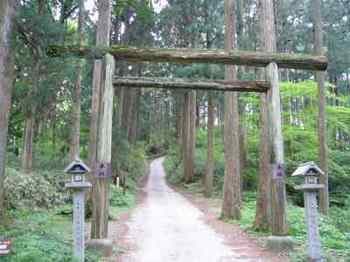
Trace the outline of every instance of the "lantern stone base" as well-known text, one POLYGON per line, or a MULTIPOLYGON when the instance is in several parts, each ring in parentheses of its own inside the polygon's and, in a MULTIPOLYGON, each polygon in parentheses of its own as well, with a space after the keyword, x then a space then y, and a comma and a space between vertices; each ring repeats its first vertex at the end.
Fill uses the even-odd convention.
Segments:
POLYGON ((293 250, 295 245, 295 242, 292 237, 286 236, 270 236, 267 238, 266 247, 269 249, 275 252, 284 252, 293 250))
POLYGON ((92 239, 88 241, 87 241, 86 245, 89 250, 97 251, 98 252, 104 257, 108 257, 112 256, 113 252, 113 244, 111 240, 107 239, 92 239))

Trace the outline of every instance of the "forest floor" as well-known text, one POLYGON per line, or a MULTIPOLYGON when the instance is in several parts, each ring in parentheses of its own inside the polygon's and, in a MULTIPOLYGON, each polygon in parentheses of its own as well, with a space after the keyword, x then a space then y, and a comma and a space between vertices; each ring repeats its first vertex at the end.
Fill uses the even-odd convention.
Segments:
POLYGON ((118 256, 111 261, 130 262, 162 262, 167 261, 186 262, 190 261, 197 262, 254 261, 288 261, 287 257, 272 253, 259 246, 256 241, 248 236, 238 225, 234 225, 218 220, 218 214, 206 203, 184 195, 176 191, 168 186, 165 179, 165 172, 163 168, 163 157, 152 161, 149 175, 140 193, 140 200, 137 206, 129 215, 125 214, 120 217, 118 221, 111 223, 113 228, 110 236, 118 247, 118 256))

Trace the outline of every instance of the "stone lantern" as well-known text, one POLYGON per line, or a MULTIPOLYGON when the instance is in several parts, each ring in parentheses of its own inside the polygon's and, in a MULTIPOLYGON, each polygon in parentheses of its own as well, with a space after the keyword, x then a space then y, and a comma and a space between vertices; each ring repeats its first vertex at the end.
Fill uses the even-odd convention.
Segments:
POLYGON ((85 241, 84 237, 85 217, 85 190, 91 187, 91 183, 86 181, 85 180, 85 174, 91 171, 80 159, 75 159, 72 163, 68 165, 64 171, 71 176, 71 180, 65 185, 67 189, 71 189, 73 192, 73 232, 74 244, 73 253, 76 260, 82 262, 84 261, 85 241))
POLYGON ((295 187, 296 190, 300 190, 304 192, 305 219, 306 224, 307 228, 307 237, 308 259, 313 262, 324 261, 321 254, 321 245, 318 224, 317 198, 317 194, 320 189, 324 188, 325 185, 319 184, 319 177, 325 174, 314 162, 308 162, 299 166, 294 172, 291 176, 298 177, 304 177, 304 184, 295 187))
POLYGON ((66 173, 71 175, 71 183, 84 183, 85 181, 85 174, 89 172, 91 172, 90 171, 89 167, 84 164, 80 159, 77 159, 68 165, 64 171, 66 173))

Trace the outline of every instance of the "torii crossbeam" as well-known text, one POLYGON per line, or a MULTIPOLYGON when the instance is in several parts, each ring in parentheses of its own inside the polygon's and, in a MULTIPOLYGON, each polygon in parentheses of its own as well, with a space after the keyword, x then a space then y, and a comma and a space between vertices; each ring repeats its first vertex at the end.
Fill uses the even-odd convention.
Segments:
POLYGON ((159 88, 170 89, 193 90, 208 90, 227 91, 248 92, 252 92, 263 93, 270 89, 270 83, 266 81, 239 81, 217 80, 191 80, 177 79, 151 78, 142 78, 132 77, 124 78, 115 77, 113 82, 114 86, 126 87, 135 88, 159 88))
POLYGON ((138 62, 167 62, 187 64, 194 63, 201 63, 241 65, 257 67, 265 67, 273 62, 277 64, 279 68, 284 68, 323 71, 327 69, 328 61, 327 56, 320 56, 300 54, 275 53, 263 52, 233 51, 228 52, 220 49, 216 50, 190 49, 185 48, 179 49, 140 48, 122 46, 100 47, 59 46, 50 46, 47 51, 48 56, 56 57, 68 55, 94 59, 99 59, 108 53, 112 55, 118 60, 138 62))

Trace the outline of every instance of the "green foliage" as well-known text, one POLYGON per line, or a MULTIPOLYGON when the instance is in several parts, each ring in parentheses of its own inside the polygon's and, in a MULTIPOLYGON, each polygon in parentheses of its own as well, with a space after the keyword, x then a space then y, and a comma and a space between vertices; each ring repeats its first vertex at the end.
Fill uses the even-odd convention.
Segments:
POLYGON ((166 152, 171 141, 172 140, 168 138, 163 135, 159 134, 153 134, 151 133, 150 135, 149 142, 146 147, 146 151, 147 155, 151 157, 155 156, 159 156, 166 153, 166 152))
MULTIPOLYGON (((1 261, 8 262, 63 262, 74 261, 72 257, 72 236, 71 227, 72 229, 71 219, 67 217, 55 215, 46 211, 40 211, 34 212, 31 210, 11 213, 14 218, 15 216, 15 221, 11 226, 5 227, 0 227, 0 235, 4 236, 12 240, 11 256, 6 256, 1 258, 1 261)), ((98 255, 87 252, 86 257, 86 261, 94 262, 99 260, 98 255)))
POLYGON ((128 156, 127 161, 123 163, 124 170, 128 172, 128 177, 135 182, 136 181, 140 178, 145 175, 146 171, 147 163, 147 159, 145 153, 145 148, 143 143, 140 143, 136 145, 131 147, 128 156))
POLYGON ((113 186, 112 184, 111 189, 110 203, 112 207, 127 208, 129 208, 133 206, 135 202, 135 196, 129 191, 125 192, 124 193, 122 188, 117 188, 114 184, 113 186))
MULTIPOLYGON (((323 248, 327 253, 336 255, 339 262, 341 258, 347 258, 350 254, 348 248, 350 242, 349 233, 348 233, 340 228, 337 220, 346 219, 342 217, 347 211, 347 217, 350 215, 348 210, 342 213, 337 213, 337 216, 334 212, 330 217, 325 217, 321 216, 320 223, 320 234, 323 248)), ((296 257, 291 261, 294 261, 305 257, 303 253, 306 243, 306 230, 304 216, 304 209, 291 204, 288 204, 287 216, 289 228, 289 235, 293 237, 297 242, 298 246, 298 254, 300 251, 302 255, 296 257)), ((234 223, 239 223, 242 228, 254 235, 264 236, 270 234, 267 232, 256 232, 252 227, 255 218, 256 198, 254 192, 244 192, 244 203, 242 211, 242 217, 240 221, 231 221, 234 223)), ((346 230, 350 230, 349 226, 346 230)))
POLYGON ((143 24, 152 23, 154 18, 153 15, 153 11, 151 7, 151 1, 147 0, 146 1, 128 0, 121 0, 119 1, 118 1, 114 8, 114 12, 117 17, 121 17, 125 15, 130 9, 137 13, 136 15, 140 20, 143 24))
POLYGON ((5 196, 7 203, 10 208, 17 209, 27 208, 31 209, 39 207, 48 208, 52 207, 57 204, 62 203, 63 199, 63 195, 57 192, 56 188, 47 181, 43 176, 35 174, 31 175, 27 175, 17 171, 13 169, 8 169, 8 174, 5 180, 5 196))
POLYGON ((183 180, 183 167, 179 151, 180 150, 178 146, 174 146, 174 147, 169 148, 167 156, 164 162, 164 168, 165 168, 168 181, 172 184, 179 184, 184 181, 183 180))

